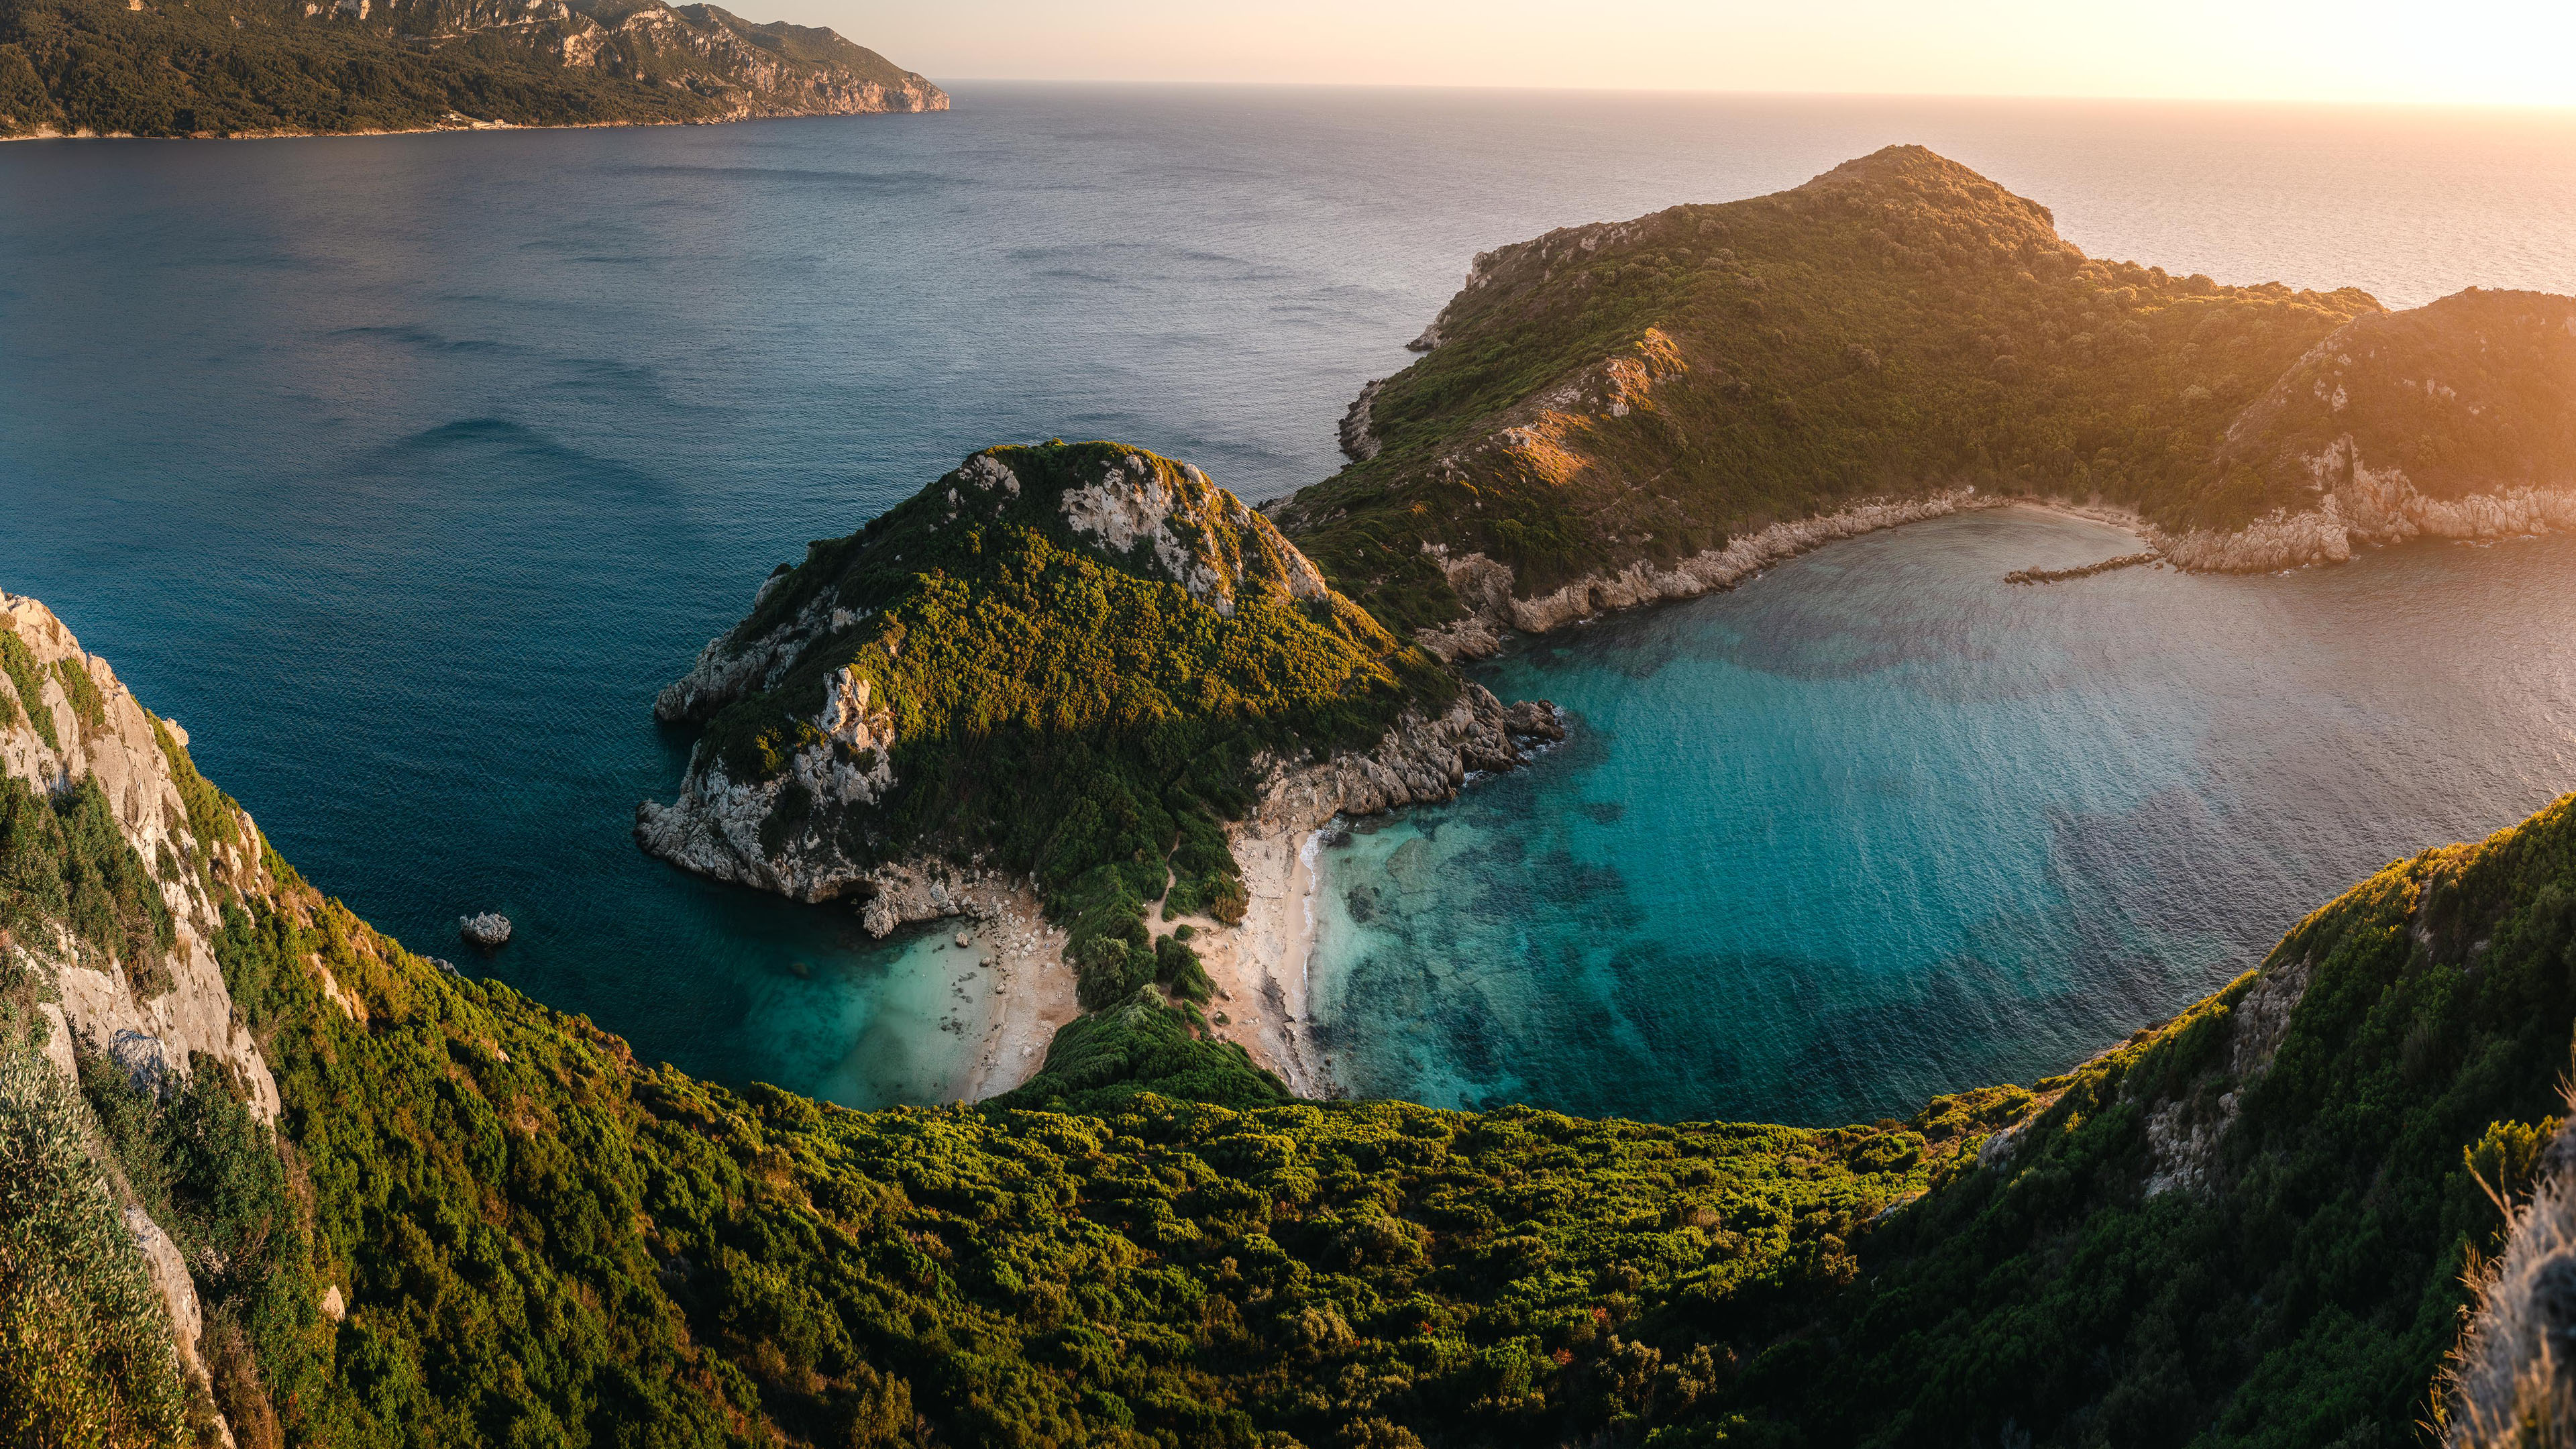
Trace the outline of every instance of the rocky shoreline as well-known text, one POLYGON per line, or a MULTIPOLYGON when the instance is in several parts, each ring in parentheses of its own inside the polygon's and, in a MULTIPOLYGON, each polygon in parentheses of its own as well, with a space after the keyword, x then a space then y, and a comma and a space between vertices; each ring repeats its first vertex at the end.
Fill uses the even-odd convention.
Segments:
POLYGON ((1487 657, 1501 649, 1506 631, 1544 633, 1613 612, 1727 590, 1768 568, 1829 543, 1968 510, 2010 506, 2021 500, 1962 488, 1915 499, 1872 500, 1835 513, 1779 523, 1662 568, 1641 560, 1614 571, 1591 574, 1531 599, 1514 597, 1512 567, 1478 552, 1453 558, 1436 546, 1433 552, 1469 613, 1457 621, 1417 632, 1417 641, 1442 661, 1487 657))
POLYGON ((1473 682, 1438 716, 1408 715, 1371 750, 1347 752, 1316 763, 1266 762, 1257 806, 1228 832, 1251 901, 1241 924, 1231 927, 1202 916, 1152 924, 1158 935, 1188 924, 1226 1021, 1210 1023, 1212 1034, 1242 1046, 1256 1063, 1278 1074, 1300 1097, 1334 1096, 1339 1088, 1312 1048, 1308 966, 1316 940, 1317 853, 1323 833, 1338 820, 1453 799, 1475 777, 1520 767, 1539 749, 1566 737, 1562 715, 1546 701, 1526 701, 1507 706, 1473 682))
POLYGON ((2185 573, 2254 574, 2351 561, 2361 550, 2426 539, 2480 542, 2576 530, 2576 487, 2513 489, 2446 500, 2427 497, 2393 470, 2327 493, 2316 510, 2276 514, 2229 534, 2201 529, 2174 536, 2127 508, 2031 495, 1979 494, 1972 489, 1950 490, 1913 500, 1877 500, 1834 513, 1778 524, 1661 569, 1641 560, 1618 570, 1594 573, 1533 599, 1512 596, 1512 568, 1479 552, 1456 557, 1432 550, 1469 613, 1446 624, 1418 631, 1416 641, 1446 663, 1498 653, 1510 631, 1539 634, 1628 609, 1731 589, 1763 570, 1829 543, 1974 509, 2027 507, 2102 523, 2137 535, 2148 549, 2071 571, 2021 570, 2009 582, 2050 582, 2159 561, 2185 573))
POLYGON ((2402 472, 2355 469, 2355 480, 2325 494, 2315 511, 2278 512, 2231 534, 2196 529, 2179 537, 2152 537, 2166 558, 2178 567, 2197 572, 2256 573, 2351 560, 2359 550, 2421 540, 2488 541, 2576 529, 2576 485, 2557 488, 2516 487, 2499 492, 2439 500, 2420 493, 2402 472))

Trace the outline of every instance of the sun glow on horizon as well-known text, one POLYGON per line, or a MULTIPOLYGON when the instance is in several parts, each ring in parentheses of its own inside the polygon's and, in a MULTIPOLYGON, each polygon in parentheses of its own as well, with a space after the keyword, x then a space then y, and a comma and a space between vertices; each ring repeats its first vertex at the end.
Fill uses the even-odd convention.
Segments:
POLYGON ((1804 6, 1640 0, 1598 9, 1549 0, 1246 0, 1211 7, 1200 0, 950 0, 938 6, 898 6, 849 0, 784 0, 781 17, 831 26, 936 80, 958 78, 1263 82, 2545 106, 2576 106, 2576 5, 2520 0, 2464 0, 2444 8, 2385 0, 2181 0, 2072 5, 2059 0, 1990 0, 1947 6, 1847 0, 1804 6))

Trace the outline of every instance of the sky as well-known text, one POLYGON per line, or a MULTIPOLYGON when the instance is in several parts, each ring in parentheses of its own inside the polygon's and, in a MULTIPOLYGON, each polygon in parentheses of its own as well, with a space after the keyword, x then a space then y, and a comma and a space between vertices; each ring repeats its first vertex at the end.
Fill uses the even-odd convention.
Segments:
POLYGON ((2156 0, 1909 0, 1721 0, 1056 0, 735 0, 752 17, 828 25, 936 81, 998 78, 1584 88, 1821 93, 2060 96, 2576 106, 2576 0, 2156 0))

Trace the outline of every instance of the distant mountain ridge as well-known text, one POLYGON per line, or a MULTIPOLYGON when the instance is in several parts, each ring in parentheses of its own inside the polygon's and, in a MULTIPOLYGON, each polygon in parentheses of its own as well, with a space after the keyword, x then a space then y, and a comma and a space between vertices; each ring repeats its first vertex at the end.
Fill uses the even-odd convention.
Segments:
POLYGON ((940 87, 828 29, 752 22, 714 5, 669 5, 643 0, 0 0, 0 136, 80 135, 201 136, 353 133, 508 125, 662 124, 786 116, 940 111, 950 106, 940 87))

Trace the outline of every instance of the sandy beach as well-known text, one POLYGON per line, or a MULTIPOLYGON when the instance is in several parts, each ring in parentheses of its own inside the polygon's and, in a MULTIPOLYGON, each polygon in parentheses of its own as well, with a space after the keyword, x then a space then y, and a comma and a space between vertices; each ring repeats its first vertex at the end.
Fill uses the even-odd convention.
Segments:
POLYGON ((1045 920, 1037 893, 1025 884, 1009 887, 985 883, 959 891, 962 917, 938 922, 937 929, 965 938, 965 947, 983 963, 973 975, 981 1009, 970 1026, 980 1046, 960 1092, 961 1100, 978 1101, 1015 1089, 1040 1069, 1056 1030, 1078 1014, 1073 969, 1062 960, 1066 934, 1045 920))
MULTIPOLYGON (((1301 1096, 1326 1096, 1330 1087, 1307 1041, 1306 963, 1314 941, 1315 856, 1322 823, 1239 827, 1232 842, 1251 898, 1242 924, 1230 927, 1202 915, 1163 920, 1159 909, 1149 912, 1148 927, 1158 939, 1185 925, 1218 994, 1206 1012, 1214 1035, 1238 1043, 1301 1096)), ((1056 1030, 1079 1015, 1074 970, 1063 960, 1067 933, 1046 921, 1038 895, 1024 883, 1008 887, 989 875, 977 882, 950 885, 956 913, 936 920, 934 928, 977 961, 968 986, 977 1003, 967 1016, 976 1056, 959 1089, 960 1100, 981 1101, 1015 1089, 1041 1069, 1056 1030)))
POLYGON ((1315 939, 1316 854, 1322 822, 1238 827, 1231 842, 1250 897, 1243 923, 1231 928, 1202 916, 1150 923, 1158 937, 1186 923, 1194 928, 1191 943, 1219 994, 1207 1010, 1211 1030, 1217 1037, 1242 1045, 1255 1062, 1279 1075, 1298 1096, 1318 1098, 1330 1095, 1331 1085, 1308 1038, 1307 967, 1315 939))

